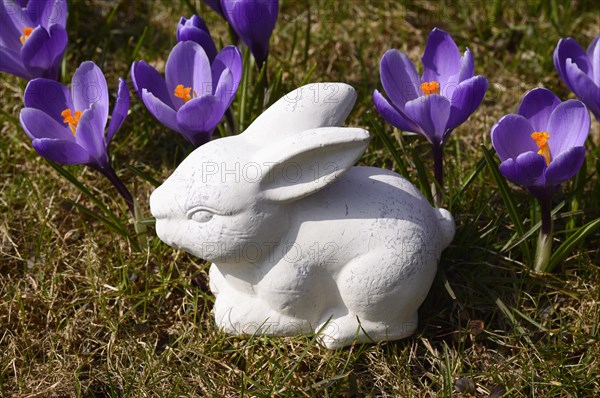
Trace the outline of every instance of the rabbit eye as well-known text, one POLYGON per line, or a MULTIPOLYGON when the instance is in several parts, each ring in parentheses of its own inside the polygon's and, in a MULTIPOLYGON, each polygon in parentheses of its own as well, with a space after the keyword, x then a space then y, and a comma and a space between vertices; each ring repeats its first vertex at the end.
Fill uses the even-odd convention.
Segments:
POLYGON ((214 214, 212 212, 202 208, 203 209, 192 209, 192 210, 188 212, 188 219, 192 220, 199 223, 205 223, 209 221, 213 218, 214 214))

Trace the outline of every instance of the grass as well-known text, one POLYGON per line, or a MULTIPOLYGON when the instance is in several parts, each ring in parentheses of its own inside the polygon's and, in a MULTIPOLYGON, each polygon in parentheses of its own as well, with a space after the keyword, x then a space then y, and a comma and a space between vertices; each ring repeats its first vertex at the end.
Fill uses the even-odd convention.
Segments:
MULTIPOLYGON (((149 250, 141 251, 92 216, 101 209, 36 155, 16 118, 22 105, 24 82, 2 73, 0 91, 0 161, 3 178, 0 187, 0 397, 189 397, 425 397, 432 396, 591 397, 600 395, 600 273, 600 234, 591 234, 566 254, 554 274, 538 275, 529 272, 538 221, 534 202, 520 187, 508 185, 514 209, 510 214, 489 166, 485 163, 481 145, 490 148, 489 129, 504 114, 514 112, 523 93, 536 86, 547 86, 563 98, 572 97, 552 67, 552 51, 560 37, 572 36, 586 46, 598 32, 600 9, 593 1, 534 1, 446 2, 299 0, 281 3, 279 22, 272 38, 269 81, 275 85, 270 101, 306 81, 343 81, 355 86, 360 96, 347 124, 369 128, 374 138, 360 163, 385 167, 405 174, 425 191, 432 180, 430 149, 421 138, 402 134, 383 122, 372 106, 371 93, 379 84, 378 62, 385 49, 399 48, 418 61, 430 30, 436 25, 450 32, 461 48, 468 46, 475 54, 476 72, 489 78, 490 87, 482 105, 465 124, 456 130, 445 149, 446 202, 457 220, 457 237, 443 255, 436 281, 420 311, 418 333, 402 341, 361 345, 330 352, 315 343, 314 335, 293 338, 229 337, 215 328, 210 312, 212 303, 205 263, 161 243, 150 228, 149 250)), ((67 82, 78 63, 91 58, 105 70, 111 93, 115 91, 118 76, 127 76, 131 60, 144 59, 164 68, 178 18, 194 8, 203 16, 217 41, 228 44, 226 24, 197 1, 121 1, 86 0, 70 2, 69 47, 64 68, 67 82)), ((111 146, 113 164, 148 216, 148 198, 156 181, 163 181, 191 149, 181 138, 158 124, 134 96, 130 115, 111 146)), ((575 182, 567 183, 555 198, 555 247, 576 234, 576 229, 600 217, 600 125, 595 120, 587 144, 587 166, 575 182)), ((125 205, 100 175, 84 167, 66 167, 131 230, 125 205)), ((261 100, 245 102, 245 125, 260 113, 261 100)), ((254 95, 257 73, 251 68, 249 99, 254 95)), ((239 93, 232 110, 239 121, 241 99, 239 93)))

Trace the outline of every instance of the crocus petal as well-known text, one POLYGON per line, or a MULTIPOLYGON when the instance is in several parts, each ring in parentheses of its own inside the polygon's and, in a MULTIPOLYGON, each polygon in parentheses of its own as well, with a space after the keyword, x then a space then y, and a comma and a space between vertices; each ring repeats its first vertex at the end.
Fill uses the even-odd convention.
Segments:
POLYGON ((222 74, 223 70, 227 69, 231 70, 233 79, 231 87, 232 95, 236 94, 242 75, 242 56, 236 46, 226 46, 216 57, 211 66, 212 70, 213 93, 216 89, 220 78, 222 74))
POLYGON ((552 160, 545 173, 545 177, 548 184, 558 185, 574 177, 583 164, 585 156, 585 148, 581 146, 577 146, 568 149, 552 160))
POLYGON ((550 116, 554 110, 561 102, 559 98, 550 90, 543 88, 536 88, 527 92, 521 101, 517 113, 518 114, 528 119, 535 132, 547 132, 547 127, 550 116))
POLYGON ((202 143, 206 142, 207 133, 209 137, 220 121, 224 113, 224 108, 223 103, 216 97, 211 95, 207 95, 202 97, 193 99, 181 107, 177 113, 177 122, 181 130, 186 130, 194 133, 192 134, 183 134, 195 145, 200 145, 199 142, 203 141, 202 143))
POLYGON ((25 11, 31 20, 35 25, 40 25, 46 28, 53 24, 58 24, 65 28, 67 17, 67 5, 65 0, 50 0, 42 1, 30 0, 25 11))
POLYGON ((422 94, 420 87, 421 81, 414 65, 407 55, 398 50, 393 49, 386 51, 382 58, 380 65, 380 74, 383 87, 386 93, 396 107, 403 109, 405 103, 418 97, 422 94))
POLYGON ((114 135, 118 130, 121 126, 127 115, 129 108, 130 102, 130 98, 129 89, 127 84, 123 78, 119 78, 119 86, 116 100, 107 132, 107 136, 106 141, 108 146, 114 135))
POLYGON ((19 53, 22 46, 20 38, 23 33, 22 29, 28 27, 32 28, 36 26, 30 19, 20 6, 14 2, 9 0, 0 0, 0 46, 8 48, 19 53))
POLYGON ((543 176, 546 165, 544 157, 534 152, 524 152, 514 159, 508 159, 502 162, 499 167, 500 172, 509 180, 515 183, 522 185, 526 187, 534 185, 544 185, 544 180, 543 176))
POLYGON ((93 103, 89 109, 83 111, 76 129, 76 142, 83 148, 102 165, 108 163, 107 153, 106 150, 107 146, 104 134, 104 129, 106 124, 106 120, 103 115, 104 111, 101 104, 97 103, 93 103))
POLYGON ((572 147, 582 146, 587 138, 590 126, 590 119, 589 114, 586 108, 580 101, 574 100, 569 100, 560 104, 552 113, 548 122, 548 133, 550 137, 548 143, 552 158, 556 158, 563 152, 568 150, 572 147))
POLYGON ((148 110, 159 122, 167 127, 172 130, 180 132, 177 123, 176 116, 176 112, 174 109, 163 102, 152 93, 145 89, 142 89, 142 99, 148 110))
POLYGON ((92 106, 93 104, 98 103, 100 113, 105 124, 108 117, 108 90, 105 78, 99 67, 91 61, 86 61, 81 64, 75 72, 72 81, 72 85, 71 89, 72 93, 74 106, 76 111, 84 111, 92 106))
POLYGON ((69 89, 64 85, 54 80, 42 78, 37 78, 29 82, 26 87, 24 95, 24 102, 26 107, 32 108, 36 108, 44 112, 61 124, 63 124, 64 117, 60 114, 66 109, 73 109, 73 105, 69 89))
POLYGON ((47 30, 40 26, 36 27, 25 42, 21 51, 21 57, 24 65, 33 76, 53 79, 57 79, 58 75, 58 65, 64 53, 68 40, 67 34, 65 28, 59 25, 53 25, 47 30))
POLYGON ((583 73, 578 66, 574 64, 571 60, 567 60, 566 65, 566 73, 572 87, 572 91, 581 99, 592 112, 600 122, 600 87, 596 86, 589 76, 583 73))
POLYGON ((74 142, 69 141, 44 138, 33 140, 32 144, 34 148, 39 154, 45 158, 60 164, 67 165, 86 164, 93 163, 94 159, 80 146, 74 142))
POLYGON ((469 79, 474 76, 474 59, 472 53, 468 47, 465 52, 461 59, 461 66, 459 74, 458 83, 462 82, 465 80, 469 79))
POLYGON ((491 131, 492 144, 501 160, 514 159, 523 153, 532 151, 536 154, 539 149, 535 142, 530 136, 534 131, 529 121, 520 115, 510 114, 501 118, 493 127, 491 131))
POLYGON ((217 87, 215 91, 214 97, 218 99, 222 104, 223 111, 227 109, 230 105, 235 95, 235 90, 232 90, 233 80, 233 74, 229 69, 225 69, 222 74, 219 78, 217 87))
POLYGON ((600 33, 593 40, 588 47, 587 52, 588 57, 592 66, 592 73, 588 74, 593 80, 597 87, 600 87, 600 33))
POLYGON ((553 57, 554 64, 556 69, 564 83, 568 86, 571 91, 575 91, 571 81, 567 75, 566 64, 568 59, 575 63, 584 74, 588 75, 592 68, 587 55, 584 50, 575 39, 571 38, 560 39, 554 52, 553 57))
POLYGON ((23 78, 28 80, 33 77, 29 71, 25 67, 22 62, 21 58, 20 49, 19 52, 6 47, 0 47, 0 72, 4 72, 12 74, 23 78))
POLYGON ((487 90, 488 82, 485 77, 478 75, 461 82, 454 91, 451 98, 451 111, 446 130, 450 131, 464 122, 479 106, 487 90))
POLYGON ((194 15, 189 19, 182 17, 177 27, 176 34, 177 41, 193 41, 202 46, 206 53, 211 63, 212 63, 217 53, 217 49, 206 25, 203 20, 196 15, 194 15))
POLYGON ((221 5, 226 19, 248 47, 252 53, 260 68, 267 57, 269 49, 269 40, 277 20, 279 9, 279 2, 272 0, 222 0, 221 5))
POLYGON ((374 104, 377 110, 383 118, 385 120, 400 130, 417 133, 424 135, 423 130, 408 116, 402 111, 395 107, 376 89, 373 94, 373 98, 374 104))
POLYGON ((142 97, 142 90, 145 89, 150 92, 162 102, 172 108, 174 107, 172 103, 171 96, 167 88, 165 80, 154 68, 144 61, 140 61, 138 62, 134 62, 131 69, 131 77, 134 87, 141 99, 142 97))
POLYGON ((432 30, 429 36, 422 60, 424 68, 423 77, 423 81, 429 82, 432 81, 437 81, 443 90, 450 77, 459 75, 461 68, 461 56, 458 47, 449 34, 442 30, 436 28, 432 30))
POLYGON ((221 4, 220 0, 204 0, 204 1, 211 9, 217 13, 222 17, 225 18, 225 17, 221 4))
POLYGON ((212 94, 212 84, 210 63, 205 52, 199 44, 189 41, 178 43, 171 52, 166 63, 165 71, 167 88, 173 103, 177 109, 184 104, 183 99, 179 98, 174 95, 175 88, 179 85, 192 88, 195 96, 199 97, 207 93, 212 94))
POLYGON ((69 141, 76 141, 72 133, 69 129, 66 124, 60 123, 42 110, 34 108, 23 108, 20 113, 20 120, 21 124, 28 136, 32 139, 40 139, 44 138, 57 139, 69 141))
POLYGON ((433 144, 442 144, 443 138, 450 115, 451 105, 450 100, 442 95, 433 94, 431 95, 417 98, 406 103, 405 110, 406 114, 420 126, 427 139, 433 144))

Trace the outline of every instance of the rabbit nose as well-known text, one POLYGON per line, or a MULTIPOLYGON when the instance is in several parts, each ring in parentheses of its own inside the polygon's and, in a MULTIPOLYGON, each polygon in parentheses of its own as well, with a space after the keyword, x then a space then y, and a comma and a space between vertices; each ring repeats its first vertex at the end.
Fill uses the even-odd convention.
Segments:
POLYGON ((164 198, 164 195, 162 195, 162 188, 160 187, 153 191, 150 197, 150 209, 152 214, 156 219, 160 219, 167 218, 169 213, 169 201, 164 198))

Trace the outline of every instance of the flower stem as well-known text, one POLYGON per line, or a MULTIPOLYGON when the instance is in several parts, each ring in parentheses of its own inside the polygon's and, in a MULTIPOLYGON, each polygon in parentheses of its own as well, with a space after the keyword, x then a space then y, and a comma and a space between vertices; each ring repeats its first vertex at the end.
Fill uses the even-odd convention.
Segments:
POLYGON ((239 44, 239 37, 238 35, 233 28, 229 24, 229 34, 231 42, 236 46, 239 44))
POLYGON ((443 176, 443 147, 441 143, 434 143, 433 146, 434 170, 434 176, 437 183, 433 185, 434 189, 433 193, 434 203, 436 207, 442 207, 443 176))
POLYGON ((553 228, 551 214, 551 197, 544 197, 542 198, 538 198, 541 210, 541 221, 542 223, 540 233, 538 239, 534 263, 534 270, 537 272, 546 272, 548 267, 552 251, 552 242, 553 228))
POLYGON ((136 220, 136 215, 134 201, 132 196, 130 192, 123 183, 118 177, 115 172, 110 165, 107 166, 100 169, 100 170, 111 182, 120 195, 123 197, 134 220, 136 220))

